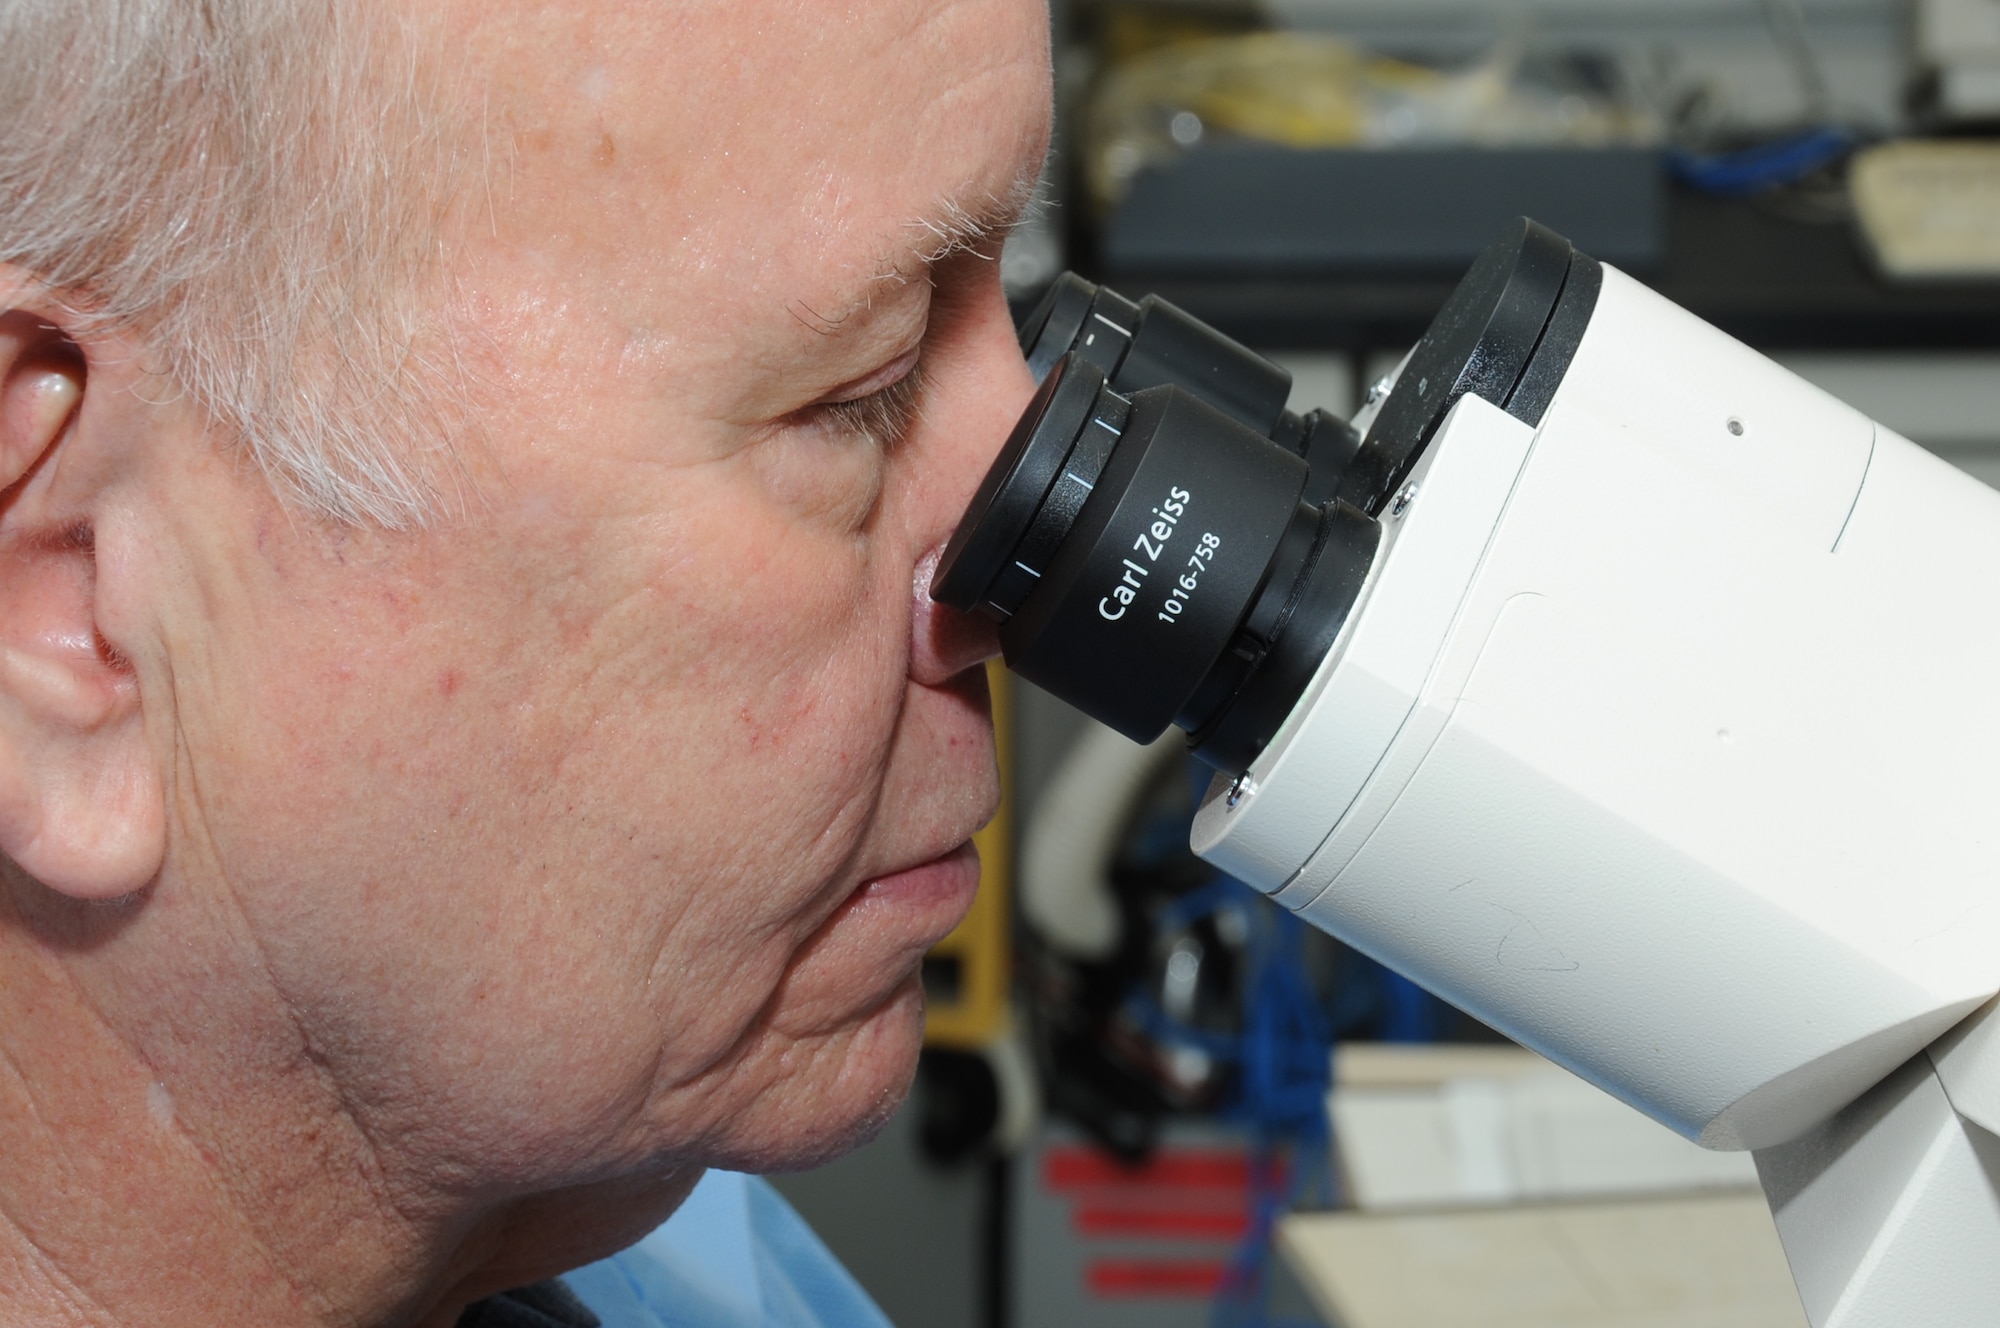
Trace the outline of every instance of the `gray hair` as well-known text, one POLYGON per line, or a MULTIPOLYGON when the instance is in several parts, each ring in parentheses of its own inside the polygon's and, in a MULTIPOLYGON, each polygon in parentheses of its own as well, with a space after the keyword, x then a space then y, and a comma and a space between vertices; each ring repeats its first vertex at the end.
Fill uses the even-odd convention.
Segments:
POLYGON ((358 0, 0 0, 0 261, 22 266, 86 321, 139 329, 165 393, 185 393, 247 451, 282 496, 312 513, 341 521, 405 527, 433 516, 461 389, 445 315, 438 247, 456 156, 431 106, 424 64, 401 30, 367 19, 358 0))

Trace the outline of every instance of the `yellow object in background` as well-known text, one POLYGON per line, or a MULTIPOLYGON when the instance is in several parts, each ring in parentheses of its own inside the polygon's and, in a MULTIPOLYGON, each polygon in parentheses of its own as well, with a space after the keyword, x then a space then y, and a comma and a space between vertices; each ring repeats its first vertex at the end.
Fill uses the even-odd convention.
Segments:
POLYGON ((1085 172, 1095 206, 1109 212, 1142 169, 1168 165, 1179 155, 1225 138, 1310 151, 1440 147, 1604 147, 1646 145, 1658 141, 1660 128, 1649 113, 1612 97, 1542 86, 1522 74, 1532 29, 1517 22, 1478 61, 1449 71, 1424 67, 1374 54, 1336 35, 1283 30, 1188 38, 1149 45, 1130 40, 1131 54, 1108 59, 1091 92, 1082 134, 1085 172))
POLYGON ((993 821, 974 837, 981 859, 981 882, 971 910, 957 928, 934 947, 925 963, 927 995, 925 1043, 932 1046, 974 1051, 991 1046, 1008 1031, 1011 985, 1011 927, 1013 764, 1012 680, 997 661, 988 665, 1002 794, 1001 806, 993 821))
POLYGON ((1145 51, 1109 68, 1094 91, 1086 123, 1086 174, 1097 206, 1110 207, 1139 169, 1183 151, 1213 133, 1235 134, 1301 148, 1353 145, 1364 135, 1366 112, 1361 93, 1366 57, 1351 44, 1338 38, 1264 31, 1240 36, 1188 40, 1145 51))
POLYGON ((1850 166, 1849 189, 1860 230, 1884 275, 1899 279, 2000 278, 2000 142, 1973 140, 1905 140, 1858 152, 1850 166))

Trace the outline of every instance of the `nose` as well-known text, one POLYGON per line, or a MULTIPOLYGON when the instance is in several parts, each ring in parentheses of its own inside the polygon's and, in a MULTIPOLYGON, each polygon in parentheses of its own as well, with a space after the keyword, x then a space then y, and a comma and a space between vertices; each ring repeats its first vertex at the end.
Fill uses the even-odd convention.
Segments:
POLYGON ((930 587, 943 547, 940 543, 916 567, 913 588, 913 633, 911 667, 911 678, 922 685, 937 686, 1001 653, 996 625, 984 616, 965 613, 930 599, 930 587))

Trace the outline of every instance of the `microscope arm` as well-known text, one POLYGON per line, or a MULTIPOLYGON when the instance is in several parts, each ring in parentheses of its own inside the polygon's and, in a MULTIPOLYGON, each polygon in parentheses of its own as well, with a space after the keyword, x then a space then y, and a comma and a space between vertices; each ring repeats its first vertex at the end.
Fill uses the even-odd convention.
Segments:
POLYGON ((2000 1140, 1994 1129, 2000 1114, 2000 1022, 1990 1004, 1836 1115, 1792 1142, 1755 1152, 1756 1165, 1803 1304, 1814 1328, 1871 1328, 1875 1325, 1933 1325, 1944 1328, 1993 1322, 2000 1303, 2000 1140))

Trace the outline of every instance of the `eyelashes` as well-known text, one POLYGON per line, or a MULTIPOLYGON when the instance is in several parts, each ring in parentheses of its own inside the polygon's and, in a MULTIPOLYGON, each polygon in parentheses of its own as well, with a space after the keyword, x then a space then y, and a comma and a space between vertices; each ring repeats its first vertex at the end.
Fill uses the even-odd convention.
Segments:
POLYGON ((924 389, 923 363, 919 360, 906 375, 887 387, 852 400, 829 403, 823 407, 824 417, 840 430, 882 448, 890 448, 908 434, 919 415, 924 389))

